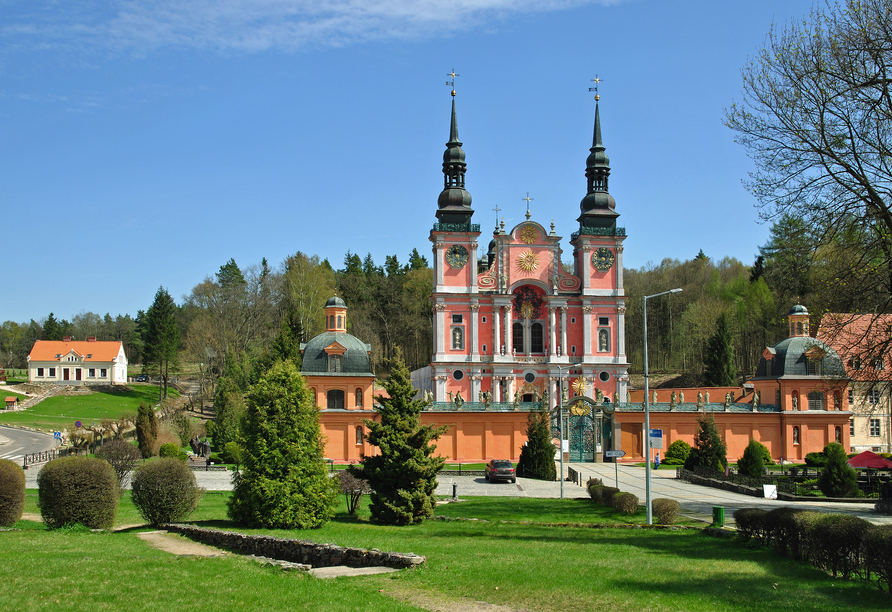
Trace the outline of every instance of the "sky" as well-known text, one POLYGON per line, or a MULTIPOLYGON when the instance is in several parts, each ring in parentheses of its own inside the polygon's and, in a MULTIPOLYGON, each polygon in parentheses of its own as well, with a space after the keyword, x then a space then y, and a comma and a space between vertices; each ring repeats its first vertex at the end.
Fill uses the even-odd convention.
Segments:
POLYGON ((806 16, 812 1, 618 0, 415 0, 0 0, 0 226, 3 243, 0 270, 0 321, 71 317, 80 312, 131 314, 148 308, 161 285, 178 301, 232 257, 243 268, 267 259, 273 267, 298 251, 321 257, 339 269, 347 251, 371 255, 379 266, 389 254, 405 263, 413 248, 431 258, 429 236, 443 184, 442 155, 448 139, 453 69, 459 130, 468 165, 466 181, 484 249, 499 214, 510 228, 524 219, 527 193, 533 220, 548 227, 553 219, 567 259, 586 183, 584 174, 594 119, 593 78, 598 77, 603 141, 611 163, 610 192, 627 233, 623 262, 627 269, 692 258, 701 250, 715 260, 731 256, 750 266, 770 233, 742 182, 754 166, 723 121, 724 110, 741 97, 741 67, 760 50, 770 29, 806 16))

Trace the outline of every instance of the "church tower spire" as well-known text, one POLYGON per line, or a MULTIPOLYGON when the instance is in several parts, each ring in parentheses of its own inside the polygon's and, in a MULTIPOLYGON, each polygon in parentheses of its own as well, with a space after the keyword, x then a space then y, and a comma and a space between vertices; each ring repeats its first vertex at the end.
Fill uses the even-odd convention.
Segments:
POLYGON ((449 141, 443 156, 444 189, 439 196, 437 218, 440 223, 455 224, 470 224, 473 213, 470 205, 472 200, 470 193, 465 189, 465 174, 466 170, 465 155, 458 133, 455 99, 455 90, 452 89, 452 109, 449 141))
POLYGON ((598 100, 600 96, 596 96, 596 104, 593 139, 593 143, 586 163, 587 193, 580 203, 581 214, 578 220, 581 228, 615 228, 618 215, 615 211, 615 200, 608 192, 608 182, 610 171, 609 158, 606 154, 602 139, 598 100))

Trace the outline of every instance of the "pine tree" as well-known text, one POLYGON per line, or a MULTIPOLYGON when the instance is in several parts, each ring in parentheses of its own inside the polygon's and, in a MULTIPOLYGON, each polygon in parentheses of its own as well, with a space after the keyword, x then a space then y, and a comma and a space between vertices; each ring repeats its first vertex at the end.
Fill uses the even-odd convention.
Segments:
POLYGON ((557 474, 554 457, 555 458, 556 447, 552 442, 550 413, 543 411, 529 412, 527 419, 528 424, 526 433, 528 442, 521 449, 520 457, 517 466, 517 474, 523 477, 528 477, 551 481, 556 480, 557 474))
POLYGON ((158 422, 153 407, 145 402, 141 402, 138 409, 136 424, 135 423, 138 447, 144 458, 148 458, 154 455, 156 442, 158 434, 158 422))
POLYGON ((755 478, 761 477, 764 469, 764 459, 763 448, 765 447, 754 439, 751 439, 743 454, 742 458, 738 462, 738 469, 741 474, 755 478))
POLYGON ((857 482, 857 475, 854 469, 849 465, 847 456, 843 447, 838 443, 832 442, 824 448, 823 453, 827 457, 827 461, 819 476, 817 484, 826 497, 856 497, 859 493, 857 482))
POLYGON ((178 356, 180 341, 180 330, 176 319, 177 307, 170 295, 163 287, 159 287, 153 303, 146 312, 144 327, 144 348, 143 363, 146 367, 157 370, 162 380, 162 388, 159 394, 166 399, 168 392, 169 375, 178 368, 178 356))
POLYGON ((54 316, 54 313, 51 312, 47 318, 43 326, 43 336, 45 340, 58 341, 62 340, 62 331, 60 326, 54 316))
POLYGON ((370 495, 370 509, 373 519, 383 524, 402 525, 422 522, 432 515, 436 502, 434 493, 437 485, 436 475, 446 460, 433 454, 437 446, 430 444, 449 428, 420 424, 420 414, 425 401, 413 399, 417 392, 412 386, 409 372, 402 358, 401 350, 397 346, 390 361, 391 374, 384 387, 390 397, 377 396, 375 409, 381 421, 366 420, 365 424, 369 431, 366 438, 369 443, 379 448, 379 454, 363 457, 360 465, 349 467, 352 475, 367 480, 373 491, 370 495))
POLYGON ((290 529, 318 528, 332 518, 337 500, 337 481, 329 477, 323 459, 323 443, 320 430, 318 409, 294 364, 288 361, 279 361, 248 391, 247 400, 248 410, 243 426, 244 446, 240 455, 244 468, 234 476, 234 489, 228 505, 228 517, 242 525, 267 528, 290 529))
POLYGON ((728 324, 726 313, 722 313, 718 319, 715 334, 708 340, 704 362, 704 370, 705 382, 707 386, 721 387, 733 386, 737 384, 737 378, 738 374, 734 362, 734 353, 731 334, 728 324))
POLYGON ((698 423, 699 429, 695 439, 695 445, 685 462, 684 468, 689 470, 700 469, 721 472, 727 467, 727 448, 719 433, 712 414, 704 416, 698 416, 698 423))

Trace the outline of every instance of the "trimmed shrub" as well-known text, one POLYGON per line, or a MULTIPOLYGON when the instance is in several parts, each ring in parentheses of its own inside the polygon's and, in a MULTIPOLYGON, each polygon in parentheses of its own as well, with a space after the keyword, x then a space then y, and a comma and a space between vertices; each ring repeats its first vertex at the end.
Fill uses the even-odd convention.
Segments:
POLYGON ((619 512, 627 514, 633 514, 638 510, 639 504, 639 499, 633 494, 625 492, 618 492, 612 496, 612 507, 619 512))
POLYGON ((602 495, 601 489, 603 489, 605 485, 591 485, 587 487, 587 490, 592 500, 593 500, 597 503, 601 503, 602 495))
POLYGON ((842 446, 837 443, 829 443, 823 450, 826 459, 826 463, 818 478, 818 486, 824 495, 828 497, 857 497, 861 495, 857 483, 857 475, 855 471, 848 463, 848 459, 842 446))
POLYGON ((25 475, 21 467, 15 462, 5 459, 0 459, 0 527, 12 527, 21 517, 23 512, 25 497, 25 475))
POLYGON ((813 523, 808 545, 815 566, 830 572, 835 577, 840 576, 847 579, 864 567, 863 559, 862 542, 865 535, 873 526, 866 520, 851 515, 831 514, 824 515, 813 523))
POLYGON ((764 543, 767 541, 765 523, 766 511, 760 508, 740 508, 734 512, 733 516, 739 533, 744 541, 748 541, 752 539, 764 543))
POLYGON ((669 445, 664 455, 663 463, 670 465, 683 465, 690 454, 691 450, 691 446, 683 440, 676 440, 669 445))
POLYGON ((738 462, 738 469, 740 474, 755 478, 761 477, 763 473, 765 463, 764 458, 768 451, 766 447, 752 438, 738 462))
POLYGON ((599 486, 603 485, 603 481, 601 479, 597 478, 590 478, 586 483, 586 487, 587 489, 591 487, 592 486, 599 486))
POLYGON ((118 482, 113 468, 108 462, 97 458, 75 456, 58 458, 47 463, 38 474, 38 503, 44 523, 51 529, 79 524, 95 529, 110 529, 113 525, 117 509, 119 494, 118 482))
POLYGON ((652 500, 652 513, 656 516, 659 523, 663 525, 673 525, 677 520, 680 514, 680 505, 676 500, 663 498, 659 498, 652 500))
POLYGON ((106 461, 112 466, 118 481, 120 496, 129 484, 131 473, 142 460, 142 455, 138 448, 130 443, 120 439, 117 439, 102 445, 96 452, 96 457, 106 461))
POLYGON ((159 457, 164 458, 176 458, 180 453, 180 448, 176 444, 172 443, 165 443, 160 446, 159 451, 159 457))
POLYGON ((875 526, 864 533, 863 540, 864 562, 871 575, 877 582, 880 589, 892 594, 892 524, 875 526))
POLYGON ((198 487, 193 471, 176 457, 168 457, 144 465, 137 469, 133 477, 132 490, 132 500, 142 517, 153 525, 176 522, 186 517, 194 511, 204 491, 198 487))
POLYGON ((766 514, 764 522, 767 537, 778 553, 783 556, 790 556, 798 560, 808 559, 810 555, 810 530, 815 521, 826 514, 790 507, 782 507, 771 510, 766 514))
POLYGON ((592 497, 596 502, 606 506, 613 506, 613 497, 620 492, 619 488, 603 486, 601 487, 594 487, 597 497, 592 497))

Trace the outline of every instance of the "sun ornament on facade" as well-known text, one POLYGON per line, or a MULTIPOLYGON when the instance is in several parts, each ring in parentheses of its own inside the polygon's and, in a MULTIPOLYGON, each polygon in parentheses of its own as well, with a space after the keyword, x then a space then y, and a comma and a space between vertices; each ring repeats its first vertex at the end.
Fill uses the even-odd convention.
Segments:
POLYGON ((528 244, 532 244, 537 240, 538 236, 538 232, 533 226, 527 225, 521 230, 520 234, 520 238, 524 243, 528 244))
POLYGON ((582 396, 585 394, 586 386, 586 380, 582 377, 576 378, 572 384, 573 389, 577 396, 582 396))
POLYGON ((527 273, 531 273, 538 269, 539 265, 539 258, 537 254, 531 251, 527 251, 520 254, 517 259, 517 263, 521 270, 527 273))

